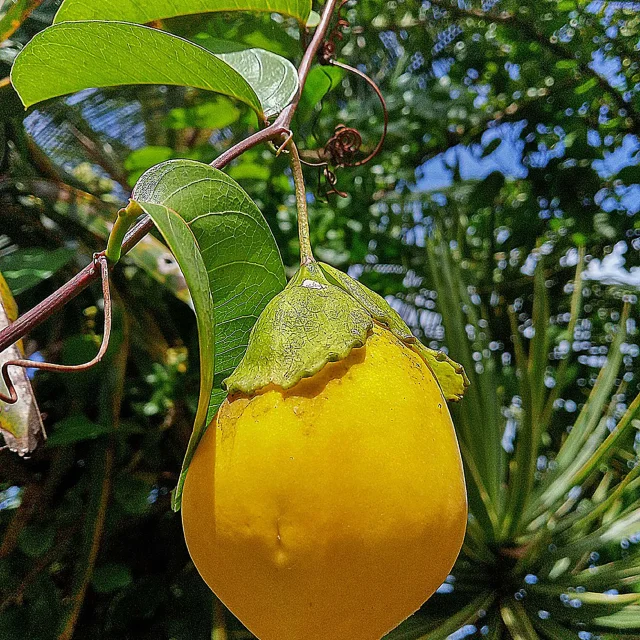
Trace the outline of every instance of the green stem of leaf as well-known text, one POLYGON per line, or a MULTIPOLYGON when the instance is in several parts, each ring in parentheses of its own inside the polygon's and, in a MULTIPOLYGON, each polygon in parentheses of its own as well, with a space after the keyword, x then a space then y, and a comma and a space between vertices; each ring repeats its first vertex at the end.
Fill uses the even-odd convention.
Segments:
POLYGON ((109 235, 107 247, 105 254, 106 258, 113 264, 117 263, 121 257, 123 241, 127 232, 139 215, 144 213, 137 203, 130 201, 126 208, 120 209, 115 222, 109 235))
POLYGON ((291 140, 289 144, 291 158, 290 163, 294 181, 298 221, 298 230, 300 246, 300 260, 302 267, 315 261, 311 247, 305 184, 300 157, 295 143, 291 140))

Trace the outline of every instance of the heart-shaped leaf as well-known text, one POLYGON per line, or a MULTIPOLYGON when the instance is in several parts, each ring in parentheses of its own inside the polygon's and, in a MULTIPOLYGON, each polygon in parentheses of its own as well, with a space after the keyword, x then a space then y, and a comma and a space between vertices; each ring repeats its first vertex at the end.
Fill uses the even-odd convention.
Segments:
POLYGON ((86 20, 118 20, 137 23, 146 23, 156 20, 191 14, 226 11, 244 11, 278 13, 296 18, 302 25, 306 23, 311 13, 312 0, 182 0, 178 3, 173 0, 120 0, 116 3, 112 0, 65 0, 56 14, 54 22, 86 20))
POLYGON ((232 97, 246 103, 264 118, 263 109, 255 92, 244 78, 225 61, 198 45, 168 33, 139 25, 117 22, 85 21, 57 24, 42 31, 33 38, 16 58, 11 73, 12 83, 26 108, 41 101, 90 88, 134 84, 151 84, 189 86, 212 91, 232 97))
POLYGON ((221 381, 234 370, 245 352, 251 330, 261 312, 270 300, 283 289, 286 281, 281 258, 274 238, 262 214, 250 198, 232 178, 208 165, 188 160, 171 160, 152 168, 141 177, 133 192, 133 199, 142 203, 162 204, 177 212, 186 221, 199 249, 208 273, 208 281, 215 308, 215 384, 208 403, 208 420, 212 418, 226 394, 221 387, 221 381))
POLYGON ((185 220, 174 211, 163 205, 140 201, 136 203, 150 216, 174 255, 183 273, 192 298, 198 326, 200 362, 200 392, 194 425, 176 492, 178 504, 188 465, 207 424, 207 414, 214 378, 214 330, 215 326, 214 307, 207 276, 207 271, 199 245, 185 220))

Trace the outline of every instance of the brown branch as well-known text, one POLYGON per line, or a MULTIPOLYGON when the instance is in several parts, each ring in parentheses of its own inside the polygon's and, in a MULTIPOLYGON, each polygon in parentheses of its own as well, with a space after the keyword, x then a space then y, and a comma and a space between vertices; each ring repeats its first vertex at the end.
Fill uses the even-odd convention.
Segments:
MULTIPOLYGON (((293 102, 284 109, 272 124, 236 144, 211 163, 214 168, 221 169, 246 151, 261 143, 278 139, 289 134, 289 128, 300 99, 301 94, 310 69, 319 49, 327 34, 338 0, 327 0, 325 4, 320 22, 309 45, 305 51, 298 70, 299 90, 293 102)), ((100 272, 92 262, 67 283, 29 311, 24 314, 8 327, 0 332, 0 353, 20 339, 66 304, 92 283, 100 277, 100 272)), ((126 253, 142 239, 153 227, 153 221, 146 215, 128 232, 123 241, 122 254, 126 253)))

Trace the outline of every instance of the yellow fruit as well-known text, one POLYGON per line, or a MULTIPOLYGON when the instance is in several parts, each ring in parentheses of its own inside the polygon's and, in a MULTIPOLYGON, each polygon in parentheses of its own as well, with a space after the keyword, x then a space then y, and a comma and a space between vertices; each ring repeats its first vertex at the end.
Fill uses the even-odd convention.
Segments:
POLYGON ((366 345, 286 391, 271 387, 251 397, 237 396, 223 404, 198 447, 187 476, 182 503, 184 532, 191 556, 202 577, 229 609, 261 640, 377 640, 412 613, 443 583, 459 552, 465 531, 467 508, 462 465, 450 415, 438 384, 423 361, 389 332, 376 326, 366 345))

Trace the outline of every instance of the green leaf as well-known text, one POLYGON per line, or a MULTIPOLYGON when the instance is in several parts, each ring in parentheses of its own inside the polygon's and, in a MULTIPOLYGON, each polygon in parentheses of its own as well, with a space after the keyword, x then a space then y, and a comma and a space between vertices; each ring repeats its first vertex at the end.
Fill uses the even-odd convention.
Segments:
POLYGON ((219 58, 203 48, 181 38, 155 29, 127 23, 93 21, 56 24, 37 34, 16 58, 11 73, 12 83, 26 108, 41 101, 90 88, 134 84, 151 84, 189 86, 216 92, 235 98, 251 106, 257 113, 262 114, 260 102, 253 90, 240 74, 219 58))
POLYGON ((574 93, 577 95, 581 95, 586 93, 597 86, 598 82, 596 78, 591 78, 585 82, 574 89, 574 93))
POLYGON ((376 321, 388 329, 399 339, 408 345, 426 362, 437 381, 447 401, 459 401, 463 396, 470 383, 462 366, 452 360, 443 352, 430 349, 418 342, 400 316, 388 303, 385 299, 346 274, 324 263, 319 263, 321 268, 328 279, 348 293, 359 302, 376 321))
MULTIPOLYGON (((202 104, 184 108, 175 108, 170 111, 165 121, 168 128, 178 130, 187 128, 210 129, 220 129, 236 122, 240 115, 240 110, 228 99, 219 96, 202 104)), ((167 157, 162 160, 167 160, 171 157, 167 157)), ((153 165, 148 165, 147 168, 153 165)))
POLYGON ((197 38, 197 44, 210 51, 237 71, 248 83, 253 89, 260 100, 265 117, 269 117, 278 113, 292 101, 298 90, 298 77, 297 70, 290 61, 279 55, 260 48, 242 48, 232 47, 237 50, 229 50, 230 43, 208 36, 197 38))
POLYGON ((215 324, 214 307, 207 277, 207 271, 199 245, 189 227, 180 215, 165 206, 149 202, 138 201, 139 206, 151 217, 176 259, 184 275, 193 301, 198 327, 200 362, 200 392, 193 430, 189 443, 176 494, 178 504, 188 465, 206 426, 207 412, 213 384, 214 362, 214 330, 215 324))
POLYGON ((244 154, 244 156, 231 166, 228 170, 228 175, 235 180, 255 180, 265 182, 270 178, 272 173, 269 165, 259 163, 246 158, 248 154, 244 154))
POLYGON ((435 377, 446 400, 452 402, 460 401, 463 397, 470 383, 463 366, 457 363, 450 358, 442 351, 438 351, 428 348, 418 341, 410 346, 428 365, 435 377))
POLYGON ((52 276, 57 271, 64 266, 74 257, 76 252, 70 249, 60 248, 53 250, 47 250, 42 248, 34 247, 19 250, 0 258, 0 268, 14 294, 17 295, 29 289, 52 276))
MULTIPOLYGON (((244 354, 253 325, 269 300, 283 289, 286 282, 281 258, 273 235, 260 211, 242 188, 227 175, 205 164, 187 160, 174 160, 154 167, 141 177, 133 192, 134 199, 165 204, 178 212, 187 222, 200 248, 209 276, 209 282, 215 306, 216 334, 216 351, 215 373, 219 381, 234 370, 244 354)), ((218 409, 213 402, 209 416, 218 409)))
MULTIPOLYGON (((173 160, 154 167, 144 174, 134 189, 133 196, 146 211, 148 203, 162 204, 177 212, 186 221, 201 256, 208 278, 208 285, 215 308, 215 365, 216 387, 207 399, 208 411, 207 421, 211 419, 226 394, 220 387, 221 381, 237 366, 245 351, 251 330, 261 312, 272 297, 282 290, 286 282, 281 258, 273 234, 256 205, 234 180, 208 165, 189 160, 173 160)), ((180 503, 178 491, 174 505, 180 503)), ((192 452, 191 444, 187 456, 192 452)))
POLYGON ((446 621, 436 627, 429 630, 425 635, 421 635, 417 640, 446 640, 452 636, 457 630, 466 625, 475 623, 478 619, 482 611, 486 612, 492 605, 495 599, 495 594, 489 591, 483 591, 476 598, 453 614, 447 617, 446 621))
POLYGON ((174 157, 174 151, 170 147, 162 146, 154 146, 150 145, 133 151, 128 155, 123 164, 124 169, 128 172, 128 182, 130 186, 134 186, 137 181, 144 172, 155 165, 168 160, 174 157))
POLYGON ((346 274, 325 263, 319 263, 320 267, 329 281, 338 286, 349 294, 363 306, 376 321, 390 330, 396 337, 404 342, 413 343, 417 341, 406 324, 395 310, 379 295, 346 274))
POLYGON ((629 630, 636 631, 640 626, 640 605, 632 605, 612 615, 601 617, 594 620, 595 624, 602 627, 623 630, 629 630))
POLYGON ((320 22, 321 18, 320 14, 314 11, 311 11, 309 15, 306 23, 306 27, 309 28, 313 28, 317 27, 320 22))
POLYGON ((513 640, 538 640, 539 637, 532 625, 530 620, 524 608, 517 602, 510 603, 503 602, 500 607, 502 619, 510 633, 513 640))
POLYGON ((25 527, 20 533, 18 545, 21 551, 29 557, 34 558, 42 556, 50 549, 53 544, 55 539, 56 529, 53 524, 48 524, 44 525, 33 525, 25 527))
POLYGON ((558 69, 574 69, 579 65, 577 60, 566 59, 568 60, 560 60, 556 62, 555 67, 558 69))
POLYGON ((305 82, 297 112, 298 119, 302 122, 308 119, 317 105, 321 102, 328 92, 338 84, 345 73, 340 69, 335 67, 316 65, 310 71, 305 82))
POLYGON ((629 425, 635 414, 630 409, 638 404, 634 401, 630 406, 615 431, 609 434, 606 425, 606 405, 610 400, 615 386, 619 368, 623 357, 621 348, 626 338, 626 322, 630 308, 626 304, 616 334, 609 349, 607 364, 601 369, 595 384, 572 429, 560 448, 556 457, 557 473, 549 475, 546 479, 546 485, 539 501, 540 506, 549 507, 562 498, 571 487, 583 481, 585 477, 603 461, 600 456, 608 455, 610 448, 609 442, 618 438, 624 424, 629 425))
POLYGON ((172 148, 164 146, 157 146, 149 145, 133 151, 128 155, 124 162, 124 168, 128 171, 134 171, 141 170, 145 171, 154 165, 165 161, 171 159, 173 152, 172 148))
POLYGON ((137 23, 146 23, 156 20, 191 14, 226 11, 244 11, 278 13, 296 18, 304 26, 311 13, 311 0, 182 0, 178 3, 173 0, 119 0, 115 2, 111 0, 64 0, 53 21, 56 22, 86 20, 118 20, 137 23))

